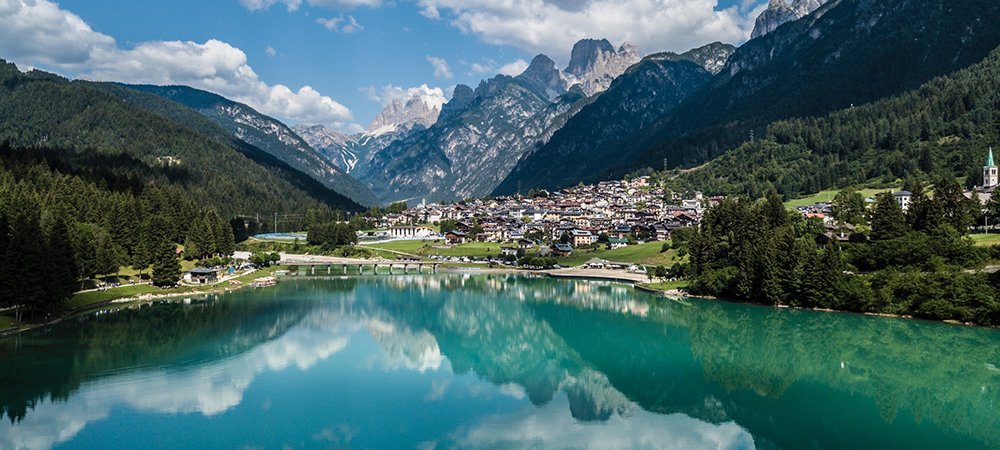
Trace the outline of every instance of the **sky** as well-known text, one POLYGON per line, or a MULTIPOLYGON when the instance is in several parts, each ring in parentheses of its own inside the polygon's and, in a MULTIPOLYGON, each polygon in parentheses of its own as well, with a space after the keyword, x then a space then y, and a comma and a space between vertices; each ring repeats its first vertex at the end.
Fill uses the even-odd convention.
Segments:
POLYGON ((458 83, 476 86, 480 80, 500 74, 517 75, 537 53, 545 53, 564 68, 574 42, 583 38, 606 38, 617 46, 626 41, 638 45, 642 52, 683 51, 718 40, 738 45, 748 39, 755 18, 766 5, 766 0, 170 0, 62 0, 0 0, 0 58, 16 63, 21 70, 36 68, 68 77, 131 83, 180 84, 204 89, 244 103, 291 124, 322 124, 347 133, 364 129, 386 102, 418 92, 447 98, 458 83))

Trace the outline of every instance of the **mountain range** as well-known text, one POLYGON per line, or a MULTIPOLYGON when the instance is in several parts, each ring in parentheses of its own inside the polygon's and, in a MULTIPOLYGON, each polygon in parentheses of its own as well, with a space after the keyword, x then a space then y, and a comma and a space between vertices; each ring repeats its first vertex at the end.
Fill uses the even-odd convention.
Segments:
POLYGON ((116 84, 74 81, 36 70, 22 72, 14 65, 0 60, 0 140, 11 146, 27 149, 18 157, 43 161, 53 170, 91 180, 110 190, 126 190, 138 193, 150 186, 168 185, 204 206, 213 208, 227 216, 306 210, 323 206, 339 209, 360 210, 361 206, 270 154, 233 136, 226 130, 180 104, 116 84))
MULTIPOLYGON (((839 171, 863 170, 864 178, 902 176, 915 171, 963 171, 956 162, 942 163, 945 154, 967 163, 971 155, 928 144, 942 155, 909 155, 923 164, 896 163, 889 172, 875 168, 887 153, 903 159, 913 142, 896 142, 898 148, 860 149, 843 147, 835 153, 862 159, 846 165, 832 158, 830 149, 788 130, 807 125, 801 120, 850 117, 851 109, 923 91, 937 77, 953 74, 983 61, 1000 43, 990 24, 1000 22, 1000 4, 990 0, 947 1, 943 0, 771 0, 756 22, 752 38, 738 47, 717 42, 684 52, 642 53, 628 42, 616 47, 606 39, 582 39, 570 49, 568 65, 561 68, 547 55, 539 55, 517 76, 498 75, 473 86, 456 85, 449 99, 427 87, 383 95, 384 108, 364 131, 348 134, 319 125, 299 124, 292 128, 241 103, 196 88, 69 81, 37 70, 25 73, 4 65, 0 101, 7 115, 0 118, 0 137, 17 146, 56 146, 65 150, 57 156, 78 170, 93 170, 90 153, 130 158, 131 168, 121 170, 137 180, 165 179, 206 195, 261 195, 270 209, 279 208, 274 189, 302 196, 306 203, 353 210, 394 201, 451 200, 550 189, 620 177, 644 168, 685 169, 679 180, 689 187, 728 191, 706 174, 713 173, 753 190, 767 185, 789 194, 862 179, 837 172, 822 176, 786 177, 792 166, 824 171, 818 160, 839 171), (789 158, 766 160, 773 172, 755 170, 732 159, 734 154, 757 162, 764 151, 789 158), (83 98, 117 120, 103 120, 80 106, 83 98), (174 142, 149 134, 152 124, 167 130, 174 142), (754 174, 750 179, 727 171, 721 161, 754 174), (779 151, 767 143, 778 140, 779 151)), ((981 142, 971 132, 957 133, 949 127, 980 128, 948 122, 935 130, 942 138, 981 142)), ((877 123, 905 122, 912 127, 928 127, 890 115, 885 107, 877 123)), ((235 205, 221 205, 223 211, 259 209, 251 200, 235 205)), ((810 125, 838 130, 847 126, 833 120, 810 125)), ((967 106, 976 99, 955 99, 967 106)), ((993 110, 976 110, 980 117, 993 110)))
POLYGON ((358 204, 369 206, 379 203, 370 189, 319 153, 289 127, 276 119, 263 114, 246 105, 206 91, 184 86, 130 85, 131 89, 154 94, 181 104, 196 111, 228 131, 238 139, 259 148, 296 169, 311 176, 329 188, 348 197, 358 204))
MULTIPOLYGON (((494 194, 511 194, 521 187, 553 188, 617 177, 643 167, 665 168, 697 166, 764 132, 770 123, 786 118, 815 116, 897 95, 941 75, 947 74, 983 60, 1000 42, 1000 34, 993 32, 988 24, 1000 20, 1000 3, 984 0, 972 0, 958 3, 944 0, 834 0, 798 20, 792 20, 759 37, 746 42, 733 53, 722 70, 696 92, 634 132, 618 135, 614 141, 583 141, 571 146, 555 139, 521 160, 494 194), (566 170, 568 160, 573 162, 573 170, 566 170)), ((600 121, 578 124, 578 130, 600 127, 612 117, 600 117, 600 121)), ((612 113, 628 121, 627 111, 612 113)), ((577 120, 589 117, 581 112, 577 120)))
MULTIPOLYGON (((521 159, 543 145, 577 114, 614 86, 615 81, 643 59, 635 46, 625 42, 616 49, 608 40, 584 39, 574 45, 568 65, 561 71, 547 55, 537 55, 522 73, 513 77, 502 75, 484 81, 476 88, 458 85, 451 98, 440 110, 436 119, 419 96, 389 105, 380 117, 393 117, 394 121, 376 119, 366 132, 348 136, 317 126, 301 126, 294 128, 308 142, 351 174, 369 185, 382 202, 423 199, 450 200, 487 195, 499 185, 521 159)), ((680 55, 671 53, 659 54, 649 61, 657 61, 656 66, 672 66, 666 72, 677 69, 679 96, 684 97, 692 89, 720 70, 734 47, 716 43, 680 55)), ((657 92, 654 98, 670 102, 671 92, 657 92)), ((630 98, 645 102, 637 97, 650 94, 647 90, 630 98)), ((646 103, 662 108, 655 101, 646 103)))

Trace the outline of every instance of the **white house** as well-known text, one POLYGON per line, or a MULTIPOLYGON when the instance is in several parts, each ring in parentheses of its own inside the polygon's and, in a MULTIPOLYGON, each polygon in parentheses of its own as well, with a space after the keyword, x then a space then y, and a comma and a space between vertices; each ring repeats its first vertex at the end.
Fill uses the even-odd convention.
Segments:
POLYGON ((436 234, 433 229, 425 226, 397 226, 389 228, 389 237, 396 239, 422 239, 430 237, 436 234))

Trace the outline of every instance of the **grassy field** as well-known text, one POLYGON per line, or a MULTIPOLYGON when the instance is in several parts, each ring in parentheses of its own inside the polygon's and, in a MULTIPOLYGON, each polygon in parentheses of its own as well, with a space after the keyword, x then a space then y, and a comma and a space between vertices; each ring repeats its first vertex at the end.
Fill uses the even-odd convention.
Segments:
POLYGON ((434 255, 450 257, 471 257, 481 258, 491 256, 499 256, 501 247, 516 247, 511 244, 503 245, 496 243, 490 243, 475 242, 458 245, 450 248, 438 248, 428 247, 421 254, 428 255, 434 255))
POLYGON ((0 330, 5 330, 13 327, 13 325, 14 319, 11 317, 0 315, 0 330))
MULTIPOLYGON (((408 240, 401 240, 395 241, 368 245, 362 245, 358 247, 376 250, 388 250, 414 254, 418 254, 422 248, 426 245, 434 243, 436 241, 408 240)), ((438 241, 438 245, 442 245, 444 240, 438 241)))
POLYGON ((146 284, 141 285, 127 286, 100 291, 94 291, 79 293, 75 294, 67 303, 67 307, 74 308, 102 302, 119 298, 129 297, 149 293, 158 293, 165 290, 146 284))
MULTIPOLYGON (((661 253, 663 241, 631 246, 619 249, 609 250, 602 248, 595 250, 576 250, 573 255, 558 259, 559 264, 565 266, 579 266, 594 257, 612 261, 625 262, 650 265, 665 265, 669 266, 681 260, 673 250, 661 253)), ((476 242, 463 244, 448 248, 435 248, 435 246, 444 246, 443 242, 425 241, 396 241, 387 243, 362 246, 380 254, 384 251, 395 251, 427 257, 433 255, 449 257, 460 257, 481 258, 499 255, 502 247, 513 247, 513 244, 504 244, 476 242)), ((529 250, 528 254, 532 255, 535 251, 529 250)), ((387 252, 391 258, 396 255, 387 252)))
POLYGON ((501 247, 514 247, 514 244, 504 244, 475 242, 458 245, 448 248, 434 248, 438 246, 445 247, 444 240, 435 241, 403 240, 362 246, 359 247, 370 249, 383 256, 387 253, 393 257, 398 256, 389 251, 399 252, 427 257, 433 255, 451 257, 461 257, 480 258, 499 255, 501 247))
POLYGON ((660 253, 664 242, 652 242, 643 244, 633 245, 624 248, 609 250, 602 248, 596 251, 576 250, 572 255, 559 259, 559 264, 566 266, 578 266, 595 257, 610 261, 634 263, 648 265, 661 265, 670 266, 677 262, 681 261, 674 250, 660 253))
MULTIPOLYGON (((833 199, 840 190, 836 189, 837 190, 826 190, 810 196, 797 199, 790 200, 785 203, 786 208, 791 209, 801 206, 806 206, 821 202, 832 201, 833 199)), ((864 198, 868 198, 882 192, 887 192, 893 190, 889 188, 881 189, 876 189, 868 188, 857 190, 864 198)))
POLYGON ((970 236, 977 246, 991 246, 1000 244, 1000 233, 992 233, 988 234, 974 234, 970 235, 970 236))
POLYGON ((643 284, 644 287, 665 291, 672 290, 688 288, 689 282, 687 281, 674 281, 672 282, 663 282, 657 283, 643 284))
MULTIPOLYGON (((74 308, 121 298, 126 298, 146 294, 194 293, 207 292, 229 286, 228 282, 207 286, 186 286, 168 289, 162 289, 148 284, 132 286, 124 286, 103 291, 86 292, 75 294, 67 303, 67 307, 74 308)), ((233 279, 242 283, 246 283, 258 278, 270 275, 283 267, 275 266, 238 277, 233 279)))

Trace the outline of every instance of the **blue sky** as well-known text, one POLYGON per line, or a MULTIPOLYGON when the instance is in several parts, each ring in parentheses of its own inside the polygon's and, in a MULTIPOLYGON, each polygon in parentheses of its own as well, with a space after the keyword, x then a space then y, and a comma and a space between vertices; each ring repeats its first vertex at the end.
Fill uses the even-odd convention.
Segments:
POLYGON ((473 85, 500 72, 514 73, 537 53, 546 53, 562 66, 567 62, 572 43, 583 37, 605 37, 617 46, 627 39, 646 53, 667 50, 682 51, 717 39, 737 44, 745 40, 764 0, 455 0, 195 0, 106 2, 89 0, 0 0, 0 20, 15 26, 0 31, 0 56, 24 67, 38 67, 68 76, 131 82, 190 84, 239 100, 292 123, 321 123, 347 131, 366 126, 391 94, 425 84, 446 93, 457 83, 473 85))

